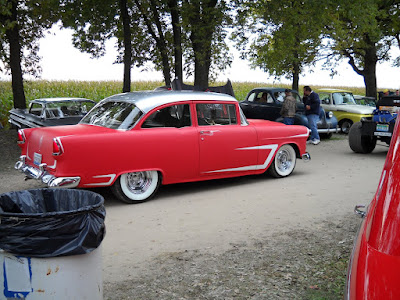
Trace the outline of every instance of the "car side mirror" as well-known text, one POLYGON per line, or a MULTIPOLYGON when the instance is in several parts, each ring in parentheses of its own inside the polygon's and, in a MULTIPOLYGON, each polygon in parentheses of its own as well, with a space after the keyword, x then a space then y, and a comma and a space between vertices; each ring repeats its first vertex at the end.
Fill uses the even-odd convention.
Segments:
POLYGON ((365 217, 367 213, 365 209, 365 205, 356 205, 354 209, 354 213, 360 217, 363 218, 365 217))

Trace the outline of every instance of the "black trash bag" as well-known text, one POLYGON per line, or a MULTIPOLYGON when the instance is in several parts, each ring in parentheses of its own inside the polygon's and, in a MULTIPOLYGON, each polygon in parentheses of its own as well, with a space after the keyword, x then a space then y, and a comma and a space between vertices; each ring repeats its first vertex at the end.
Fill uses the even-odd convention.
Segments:
POLYGON ((60 189, 34 189, 0 194, 0 249, 14 254, 35 257, 51 257, 75 255, 88 253, 96 249, 101 243, 105 234, 105 226, 104 221, 105 217, 104 198, 96 193, 84 190, 60 189))

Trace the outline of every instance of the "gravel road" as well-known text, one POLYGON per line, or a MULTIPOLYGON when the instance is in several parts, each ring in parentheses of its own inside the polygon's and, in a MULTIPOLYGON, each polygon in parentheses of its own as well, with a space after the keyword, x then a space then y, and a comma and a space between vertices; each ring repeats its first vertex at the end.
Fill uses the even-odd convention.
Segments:
MULTIPOLYGON (((103 258, 104 299, 308 299, 310 290, 324 290, 327 294, 336 287, 326 283, 332 263, 346 263, 360 220, 352 214, 355 204, 368 204, 374 196, 388 148, 379 144, 372 154, 364 155, 355 154, 349 148, 346 136, 337 134, 330 140, 323 140, 318 146, 310 145, 308 149, 312 159, 307 163, 297 159, 296 169, 290 177, 283 179, 276 179, 263 175, 204 182, 163 186, 154 200, 142 204, 130 205, 119 203, 107 189, 94 190, 105 197, 107 234, 102 244, 103 258)), ((19 154, 14 131, 0 130, 0 193, 11 191, 40 187, 35 181, 23 181, 22 175, 12 168, 19 154)), ((338 281, 345 280, 344 273, 338 281)))

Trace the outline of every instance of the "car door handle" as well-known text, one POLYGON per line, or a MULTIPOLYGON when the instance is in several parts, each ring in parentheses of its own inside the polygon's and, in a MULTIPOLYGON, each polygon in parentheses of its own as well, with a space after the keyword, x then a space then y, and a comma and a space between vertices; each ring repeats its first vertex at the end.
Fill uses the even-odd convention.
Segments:
POLYGON ((365 205, 356 205, 354 209, 354 213, 360 217, 363 218, 365 217, 367 213, 364 209, 365 209, 365 205))
POLYGON ((201 133, 199 134, 203 135, 212 136, 213 135, 213 131, 206 130, 203 130, 199 132, 201 133))

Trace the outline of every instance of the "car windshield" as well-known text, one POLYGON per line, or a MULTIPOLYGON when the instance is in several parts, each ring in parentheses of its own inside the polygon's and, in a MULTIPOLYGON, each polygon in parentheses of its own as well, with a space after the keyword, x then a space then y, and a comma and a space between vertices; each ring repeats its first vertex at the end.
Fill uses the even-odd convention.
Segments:
POLYGON ((352 105, 356 104, 354 97, 352 93, 344 92, 335 92, 337 93, 333 93, 333 96, 334 104, 339 105, 352 105))
POLYGON ((132 103, 113 101, 108 101, 110 102, 105 102, 96 106, 81 120, 80 124, 87 124, 100 126, 109 128, 114 129, 120 129, 124 130, 132 128, 135 124, 140 118, 143 114, 141 110, 140 110, 132 103))
POLYGON ((95 104, 89 101, 55 101, 53 102, 46 103, 46 118, 62 118, 72 116, 82 116, 86 114, 95 104))

